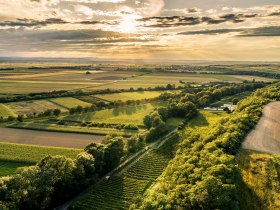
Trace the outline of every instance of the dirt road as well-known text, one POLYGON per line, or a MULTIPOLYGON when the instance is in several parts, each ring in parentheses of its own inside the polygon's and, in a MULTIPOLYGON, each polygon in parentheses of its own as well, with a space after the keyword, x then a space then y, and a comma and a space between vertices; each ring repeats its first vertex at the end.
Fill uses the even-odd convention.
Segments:
POLYGON ((37 131, 21 129, 5 128, 0 128, 0 142, 16 143, 21 144, 28 144, 44 146, 64 147, 69 148, 83 148, 90 143, 95 142, 100 143, 104 137, 104 136, 86 134, 64 133, 59 132, 37 131))
POLYGON ((246 149, 248 149, 263 152, 274 154, 280 154, 280 102, 274 102, 269 104, 265 107, 263 111, 263 115, 261 119, 258 123, 255 129, 248 135, 243 143, 242 147, 246 149))

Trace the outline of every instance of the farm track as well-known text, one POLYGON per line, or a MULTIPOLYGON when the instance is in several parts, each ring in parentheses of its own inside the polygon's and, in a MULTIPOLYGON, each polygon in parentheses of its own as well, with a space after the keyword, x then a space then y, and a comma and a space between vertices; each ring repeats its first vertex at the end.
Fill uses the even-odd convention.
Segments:
POLYGON ((38 131, 22 129, 4 128, 0 128, 0 132, 1 134, 0 138, 0 142, 14 143, 19 144, 28 144, 42 146, 47 146, 73 148, 83 148, 90 143, 94 142, 99 143, 103 140, 104 136, 84 134, 64 133, 60 132, 38 131))
POLYGON ((280 154, 280 102, 274 102, 269 104, 264 108, 262 117, 258 123, 255 129, 249 133, 242 145, 243 148, 246 149, 258 151, 267 153, 276 154, 280 154))

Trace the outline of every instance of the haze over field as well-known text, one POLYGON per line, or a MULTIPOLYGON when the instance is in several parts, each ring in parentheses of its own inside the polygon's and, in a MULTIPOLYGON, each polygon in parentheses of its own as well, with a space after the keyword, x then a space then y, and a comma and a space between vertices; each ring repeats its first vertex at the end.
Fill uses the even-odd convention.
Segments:
POLYGON ((263 61, 279 61, 280 26, 279 15, 280 8, 278 0, 256 0, 252 1, 234 0, 187 0, 81 0, 77 1, 71 0, 0 0, 1 7, 0 14, 0 56, 7 57, 11 56, 28 57, 88 57, 100 59, 133 59, 188 60, 240 60, 263 61))

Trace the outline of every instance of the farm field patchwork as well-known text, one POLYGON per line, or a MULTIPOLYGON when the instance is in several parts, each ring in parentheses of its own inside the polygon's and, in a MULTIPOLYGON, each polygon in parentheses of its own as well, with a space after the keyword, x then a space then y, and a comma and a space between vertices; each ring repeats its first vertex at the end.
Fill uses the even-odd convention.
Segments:
POLYGON ((73 108, 79 106, 85 107, 90 106, 91 106, 91 104, 80 100, 75 98, 69 97, 64 97, 66 98, 61 98, 49 99, 49 101, 53 103, 59 105, 57 106, 63 107, 68 109, 73 108))
POLYGON ((137 105, 120 107, 111 109, 101 110, 102 111, 84 113, 77 115, 69 115, 65 117, 61 116, 60 118, 66 121, 85 122, 107 123, 112 124, 128 124, 143 125, 143 121, 144 117, 154 110, 157 107, 166 105, 166 103, 164 102, 161 102, 157 103, 149 103, 137 105))
POLYGON ((59 109, 62 111, 67 111, 66 109, 51 102, 47 100, 33 100, 35 101, 31 101, 15 102, 6 104, 6 106, 10 108, 12 110, 18 115, 33 115, 34 113, 39 114, 37 113, 43 112, 49 109, 59 109))
POLYGON ((6 118, 10 116, 11 116, 15 117, 16 115, 10 108, 3 104, 0 104, 0 117, 6 118))

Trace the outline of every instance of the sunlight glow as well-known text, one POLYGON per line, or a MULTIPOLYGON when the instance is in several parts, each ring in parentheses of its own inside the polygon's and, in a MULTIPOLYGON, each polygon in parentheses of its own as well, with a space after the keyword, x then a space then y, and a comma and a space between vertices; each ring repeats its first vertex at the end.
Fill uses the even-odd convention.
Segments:
POLYGON ((137 29, 136 24, 137 26, 137 22, 135 21, 135 17, 131 15, 124 15, 122 18, 120 23, 118 27, 119 32, 126 33, 135 33, 137 29))

